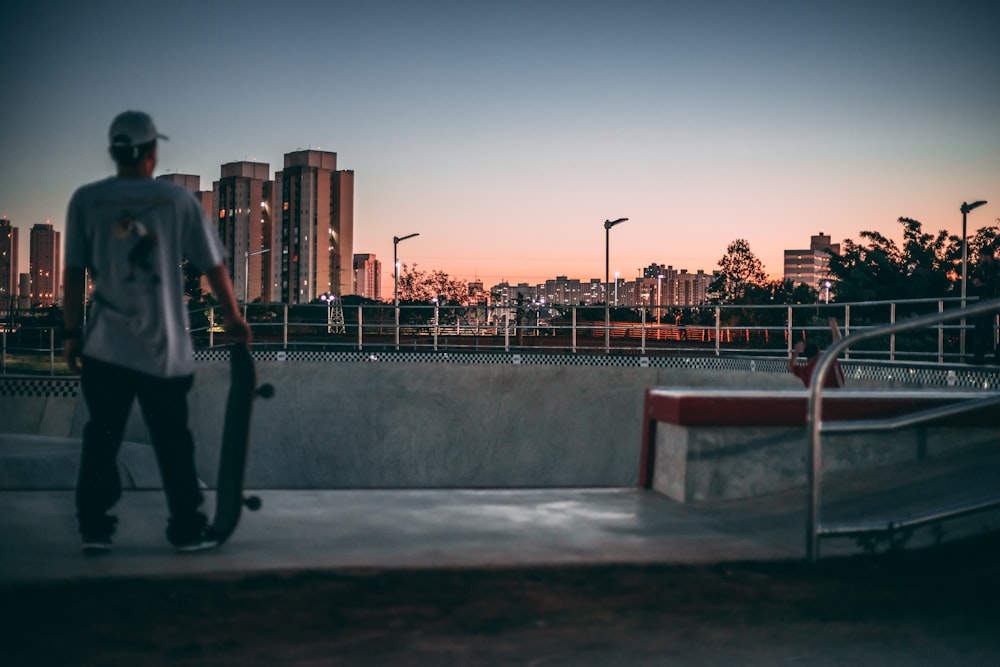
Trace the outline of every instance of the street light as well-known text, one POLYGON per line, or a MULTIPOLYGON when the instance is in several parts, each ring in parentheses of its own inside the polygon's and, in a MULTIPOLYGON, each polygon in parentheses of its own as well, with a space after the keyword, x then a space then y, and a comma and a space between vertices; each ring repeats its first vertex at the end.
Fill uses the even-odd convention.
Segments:
POLYGON ((319 296, 319 299, 327 304, 327 316, 328 334, 333 333, 333 311, 336 298, 335 294, 325 293, 319 296))
POLYGON ((610 352, 610 301, 609 297, 610 293, 609 248, 610 229, 615 226, 629 220, 625 217, 614 220, 605 220, 604 227, 606 231, 605 284, 606 289, 605 294, 605 315, 605 332, 606 352, 610 352))
POLYGON ((244 285, 244 292, 243 296, 244 308, 244 319, 246 319, 247 313, 247 304, 249 300, 248 290, 249 268, 249 257, 259 255, 269 252, 271 249, 262 249, 253 252, 245 251, 245 262, 244 285))
POLYGON ((658 282, 657 301, 657 325, 659 326, 661 322, 662 298, 662 281, 665 276, 661 272, 657 277, 658 282))
POLYGON ((962 284, 961 289, 962 303, 962 307, 965 308, 966 291, 967 287, 966 283, 967 265, 967 216, 969 212, 987 203, 986 201, 977 201, 971 204, 963 203, 960 209, 963 216, 962 221, 962 284))
MULTIPOLYGON (((960 209, 962 216, 962 272, 961 295, 961 306, 964 310, 966 306, 967 284, 967 265, 968 261, 967 244, 967 216, 969 212, 987 203, 986 201, 980 200, 971 204, 963 203, 960 209)), ((965 354, 965 345, 966 339, 965 322, 964 317, 961 322, 960 345, 960 358, 964 360, 965 354)))
POLYGON ((413 233, 402 237, 396 236, 393 237, 394 251, 394 296, 395 340, 395 349, 399 350, 399 315, 400 317, 398 291, 399 267, 397 252, 398 244, 403 241, 420 235, 417 233, 413 233))

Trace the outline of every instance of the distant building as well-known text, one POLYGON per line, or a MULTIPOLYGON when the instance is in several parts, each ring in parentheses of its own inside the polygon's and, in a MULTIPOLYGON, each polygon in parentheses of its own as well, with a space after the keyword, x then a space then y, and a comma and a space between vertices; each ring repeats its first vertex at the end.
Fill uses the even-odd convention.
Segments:
POLYGON ((468 283, 468 301, 470 305, 488 305, 488 299, 487 294, 484 288, 484 283, 480 280, 476 279, 468 283))
POLYGON ((840 245, 831 243, 831 237, 821 232, 817 235, 811 236, 809 249, 784 250, 784 280, 792 282, 793 285, 804 284, 817 290, 822 290, 824 283, 829 277, 829 265, 830 253, 840 254, 840 245))
POLYGON ((566 276, 558 276, 553 280, 551 279, 546 281, 543 288, 543 296, 547 304, 554 306, 563 306, 578 305, 582 303, 583 295, 583 291, 580 279, 570 279, 566 276))
POLYGON ((365 254, 354 254, 353 259, 353 293, 368 299, 381 301, 381 263, 374 254, 367 253, 365 254))
POLYGON ((5 312, 16 307, 18 264, 18 230, 6 217, 0 220, 0 311, 5 312))
POLYGON ((172 173, 156 176, 157 180, 167 181, 183 187, 193 193, 198 200, 209 219, 210 220, 214 219, 214 214, 213 191, 202 191, 200 188, 200 176, 187 174, 172 173))
POLYGON ((30 229, 29 240, 30 307, 54 305, 59 300, 60 260, 60 232, 54 230, 50 223, 37 223, 30 229))
POLYGON ((266 241, 273 268, 267 291, 270 301, 292 303, 310 303, 326 292, 340 296, 353 291, 353 206, 354 172, 336 170, 336 153, 316 150, 306 150, 284 154, 284 169, 275 174, 273 190, 274 207, 272 232, 266 241))
POLYGON ((672 267, 667 267, 668 278, 664 282, 664 288, 663 305, 670 306, 697 306, 705 303, 710 284, 715 279, 715 274, 706 274, 703 270, 699 270, 692 274, 685 269, 676 272, 672 267))
POLYGON ((269 180, 270 168, 268 163, 241 161, 221 165, 221 178, 213 184, 213 216, 226 252, 226 262, 238 301, 246 303, 257 301, 269 302, 273 293, 265 287, 273 284, 271 250, 267 242, 273 234, 271 213, 273 183, 269 180))
POLYGON ((20 273, 18 277, 18 283, 17 306, 19 310, 28 310, 31 306, 31 278, 29 273, 20 273))
POLYGON ((196 193, 200 191, 200 176, 197 175, 174 173, 158 175, 155 180, 170 182, 180 186, 192 192, 196 193))
MULTIPOLYGON (((214 202, 214 191, 202 191, 200 188, 200 176, 188 174, 171 173, 157 176, 157 180, 160 180, 173 183, 182 187, 190 191, 199 202, 209 221, 214 221, 216 208, 214 202)), ((210 292, 211 288, 207 277, 203 274, 200 281, 200 288, 205 293, 210 292)))

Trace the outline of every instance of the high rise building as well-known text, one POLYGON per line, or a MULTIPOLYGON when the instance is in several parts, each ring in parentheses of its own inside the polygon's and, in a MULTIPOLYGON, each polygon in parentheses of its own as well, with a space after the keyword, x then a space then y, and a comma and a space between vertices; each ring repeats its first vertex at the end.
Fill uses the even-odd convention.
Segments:
POLYGON ((215 217, 226 252, 226 262, 238 301, 249 303, 259 300, 266 302, 271 301, 271 292, 264 287, 271 284, 271 246, 266 243, 272 234, 271 208, 272 183, 269 179, 270 168, 268 163, 242 161, 222 165, 220 180, 213 185, 215 217))
POLYGON ((182 187, 192 192, 196 193, 200 191, 200 176, 196 175, 176 173, 168 173, 155 177, 159 180, 173 183, 182 187))
POLYGON ((381 301, 381 263, 374 254, 366 254, 355 254, 353 258, 353 292, 365 298, 381 301))
POLYGON ((60 232, 54 230, 52 225, 48 223, 38 223, 33 226, 29 235, 29 272, 31 277, 30 292, 30 303, 32 307, 54 305, 59 298, 60 264, 60 232))
POLYGON ((19 310, 28 310, 31 306, 31 278, 29 273, 20 273, 18 277, 18 283, 17 306, 19 310))
POLYGON ((545 282, 544 289, 544 297, 547 303, 553 306, 562 306, 577 305, 583 302, 583 290, 579 279, 570 279, 566 276, 557 276, 554 280, 550 279, 545 282))
POLYGON ((809 249, 793 249, 784 251, 784 280, 793 282, 793 285, 804 284, 818 290, 822 289, 824 281, 829 277, 829 261, 831 252, 839 255, 841 245, 831 243, 831 237, 821 232, 817 235, 811 236, 809 249))
MULTIPOLYGON (((157 176, 157 180, 167 181, 183 187, 193 193, 210 221, 214 220, 216 208, 214 204, 214 191, 200 191, 200 176, 187 174, 171 173, 157 176)), ((210 284, 206 276, 202 273, 199 286, 203 293, 208 293, 211 289, 210 284)), ((187 267, 184 274, 188 274, 187 267)))
POLYGON ((182 187, 192 192, 201 204, 203 209, 210 220, 213 219, 214 207, 212 191, 202 191, 200 188, 200 176, 197 175, 174 173, 157 176, 157 180, 161 180, 173 183, 182 187))
POLYGON ((273 271, 268 288, 272 301, 291 303, 309 303, 326 293, 342 296, 353 291, 353 204, 354 172, 336 170, 336 153, 316 150, 305 150, 284 154, 284 169, 276 173, 274 180, 274 222, 269 243, 273 271))
POLYGON ((664 288, 667 292, 663 305, 692 306, 701 305, 705 303, 709 287, 715 277, 715 273, 707 275, 702 269, 693 274, 684 269, 675 272, 672 267, 667 267, 671 277, 665 282, 664 288))
POLYGON ((16 307, 16 296, 18 269, 18 230, 6 217, 0 220, 0 312, 6 312, 16 307))

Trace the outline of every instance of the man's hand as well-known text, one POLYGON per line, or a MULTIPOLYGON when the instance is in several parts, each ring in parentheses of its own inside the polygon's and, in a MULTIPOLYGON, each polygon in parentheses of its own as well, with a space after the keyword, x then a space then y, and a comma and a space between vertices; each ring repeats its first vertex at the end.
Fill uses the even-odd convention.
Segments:
POLYGON ((804 341, 799 341, 794 345, 793 350, 796 354, 801 355, 804 351, 806 345, 804 341))
POLYGON ((81 368, 82 340, 79 338, 69 338, 64 341, 64 356, 69 370, 75 374, 80 374, 81 368))
POLYGON ((230 339, 234 342, 240 342, 249 348, 252 336, 250 325, 243 317, 238 315, 226 317, 225 326, 225 330, 230 339))

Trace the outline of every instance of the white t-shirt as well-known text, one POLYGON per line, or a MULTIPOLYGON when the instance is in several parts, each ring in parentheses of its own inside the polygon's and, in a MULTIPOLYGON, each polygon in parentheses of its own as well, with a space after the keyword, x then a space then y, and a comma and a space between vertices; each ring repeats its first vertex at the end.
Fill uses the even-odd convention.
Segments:
POLYGON ((181 377, 195 372, 183 283, 182 260, 187 259, 204 271, 222 264, 225 254, 219 237, 194 195, 176 184, 149 178, 112 177, 78 188, 69 204, 66 227, 65 266, 74 269, 87 269, 94 284, 93 305, 89 315, 83 355, 160 377, 181 377))

